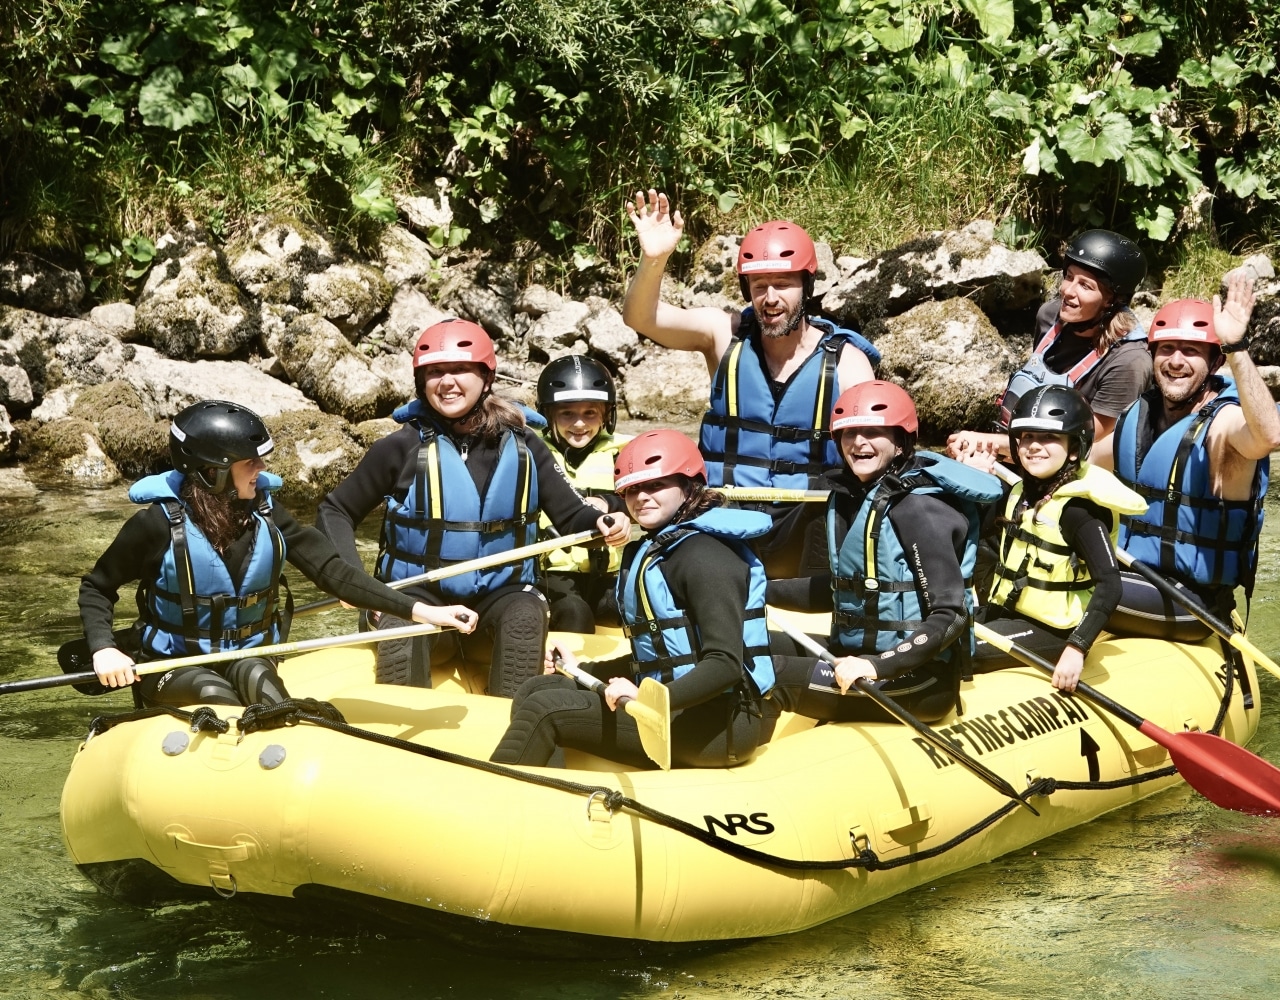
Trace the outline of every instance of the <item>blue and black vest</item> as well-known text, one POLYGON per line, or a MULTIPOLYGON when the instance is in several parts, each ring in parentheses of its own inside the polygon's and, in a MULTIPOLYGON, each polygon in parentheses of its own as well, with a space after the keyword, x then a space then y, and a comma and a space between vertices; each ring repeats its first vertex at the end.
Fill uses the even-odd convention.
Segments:
POLYGON ((1258 460, 1249 500, 1224 500, 1213 495, 1210 459, 1205 443, 1211 422, 1226 406, 1239 405, 1238 390, 1230 378, 1214 375, 1209 386, 1218 388, 1218 395, 1195 413, 1187 415, 1150 442, 1150 408, 1163 405, 1157 389, 1136 400, 1120 417, 1114 432, 1115 472, 1124 484, 1139 493, 1149 505, 1145 514, 1121 518, 1118 542, 1133 558, 1191 585, 1252 588, 1257 560, 1257 547, 1264 517, 1263 502, 1269 479, 1269 458, 1258 460))
MULTIPOLYGON (((831 638, 831 651, 846 655, 882 653, 896 646, 920 628, 924 620, 920 588, 889 515, 892 506, 909 493, 938 496, 964 514, 969 524, 960 568, 966 584, 966 611, 972 616, 974 601, 970 585, 976 560, 980 521, 978 506, 1000 499, 1003 490, 995 477, 934 453, 918 453, 906 471, 884 475, 862 500, 843 539, 837 538, 837 507, 849 504, 849 496, 833 492, 827 504, 827 531, 834 604, 831 638)), ((974 634, 970 624, 967 633, 971 652, 974 634)))
MULTIPOLYGON (((456 445, 432 421, 432 411, 417 399, 394 411, 395 420, 413 425, 419 432, 420 445, 400 475, 394 495, 387 497, 376 577, 387 583, 459 562, 506 551, 535 542, 539 512, 536 465, 519 431, 504 431, 497 460, 482 498, 456 445)), ((448 577, 430 586, 432 591, 453 599, 473 598, 512 583, 533 583, 537 577, 536 559, 448 577)))
POLYGON ((140 582, 137 594, 142 648, 150 658, 163 658, 256 647, 282 639, 277 597, 286 553, 285 540, 271 518, 271 491, 283 485, 279 478, 266 472, 258 474, 258 502, 253 514, 255 538, 241 584, 237 588, 224 561, 191 518, 179 496, 184 474, 174 471, 141 479, 129 489, 129 499, 138 504, 156 503, 162 507, 170 525, 170 545, 162 558, 157 579, 140 582))
POLYGON ((787 383, 779 399, 775 401, 760 345, 760 333, 751 308, 744 309, 739 334, 724 354, 712 382, 709 409, 702 420, 699 447, 705 459, 709 484, 805 489, 818 487, 823 472, 841 467, 841 456, 830 434, 830 413, 839 395, 837 367, 841 350, 848 344, 864 352, 875 366, 881 354, 863 336, 822 319, 809 317, 807 322, 825 333, 817 348, 787 383))
POLYGON ((763 696, 773 687, 775 678, 767 630, 765 603, 766 580, 763 565, 745 542, 768 532, 773 520, 761 512, 714 508, 692 520, 663 528, 654 536, 643 539, 618 576, 617 601, 622 613, 624 632, 630 640, 635 674, 668 683, 688 673, 701 657, 698 625, 677 605, 663 571, 663 561, 682 541, 701 531, 723 541, 740 556, 749 568, 749 593, 743 617, 743 647, 744 671, 756 695, 763 696))

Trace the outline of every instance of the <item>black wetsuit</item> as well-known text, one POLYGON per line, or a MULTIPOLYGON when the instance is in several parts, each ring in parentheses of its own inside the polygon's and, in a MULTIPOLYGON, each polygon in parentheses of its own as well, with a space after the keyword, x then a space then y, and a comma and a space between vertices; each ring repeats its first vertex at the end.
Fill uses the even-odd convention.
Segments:
MULTIPOLYGON (((153 504, 132 515, 83 581, 79 593, 79 606, 90 653, 117 645, 112 633, 113 615, 121 586, 138 580, 148 584, 156 580, 171 540, 169 520, 159 505, 153 504)), ((149 674, 140 678, 138 690, 144 702, 171 704, 232 704, 273 703, 289 697, 271 662, 246 650, 246 658, 226 665, 180 668, 171 673, 149 674)), ((408 619, 415 599, 392 590, 343 561, 331 543, 316 529, 301 524, 276 501, 271 508, 272 520, 285 539, 287 561, 299 569, 313 584, 353 605, 378 609, 408 619)), ((249 520, 243 533, 221 554, 232 580, 238 585, 243 580, 256 535, 255 521, 249 520)), ((246 511, 258 501, 244 501, 246 511)))
MULTIPOLYGON (((1084 563, 1093 582, 1093 592, 1082 619, 1073 629, 1058 629, 999 605, 987 604, 977 616, 991 629, 1038 653, 1054 663, 1068 644, 1087 654, 1117 607, 1121 594, 1121 577, 1110 535, 1113 515, 1111 511, 1086 499, 1077 497, 1063 505, 1060 525, 1063 538, 1084 563)), ((1019 664, 1008 654, 979 639, 973 665, 975 672, 985 672, 1019 664)), ((990 508, 984 521, 983 536, 997 542, 1000 531, 999 521, 1007 503, 1008 490, 1006 486, 1005 498, 990 508)))
MULTIPOLYGON (((967 643, 968 613, 965 604, 965 584, 961 567, 969 527, 966 516, 937 495, 906 494, 889 509, 889 518, 912 567, 924 617, 920 627, 895 648, 876 654, 832 648, 836 656, 861 655, 875 666, 879 687, 916 716, 930 721, 944 717, 954 706, 959 692, 961 649, 954 649, 950 659, 938 659, 943 650, 957 643, 967 643)), ((891 718, 868 697, 854 693, 842 696, 823 679, 825 665, 805 654, 786 635, 770 633, 778 682, 770 699, 781 709, 828 721, 885 721, 891 718)), ((768 590, 768 603, 785 609, 812 611, 833 611, 832 579, 829 574, 805 578, 771 581, 768 590)), ((836 541, 842 544, 866 490, 842 475, 835 480, 839 488, 855 491, 848 501, 836 503, 836 541)))
MULTIPOLYGON (((743 612, 748 600, 748 567, 726 543, 701 533, 683 541, 664 559, 663 572, 675 601, 697 628, 700 645, 698 662, 687 673, 670 682, 672 758, 675 767, 723 767, 747 761, 761 741, 761 714, 743 673, 743 612)), ((610 711, 602 696, 581 688, 571 679, 559 676, 538 676, 524 683, 513 704, 511 724, 490 759, 498 763, 544 765, 551 760, 557 746, 582 750, 638 768, 654 766, 643 750, 636 724, 624 710, 610 711)), ((635 676, 629 657, 582 665, 602 679, 635 676)))
MULTIPOLYGON (((473 634, 445 633, 379 645, 379 681, 429 687, 431 659, 448 661, 456 657, 490 665, 489 693, 511 697, 524 680, 541 672, 548 625, 547 598, 534 586, 516 583, 466 601, 480 616, 473 634)), ((320 502, 316 525, 331 539, 344 559, 354 565, 361 565, 355 541, 355 529, 372 510, 383 507, 387 497, 397 494, 403 470, 415 460, 421 437, 413 426, 406 426, 374 443, 355 470, 320 502)), ((521 434, 536 467, 539 505, 559 531, 566 534, 594 528, 601 513, 575 491, 537 433, 526 427, 521 434)), ((454 438, 478 492, 484 496, 499 459, 500 439, 454 438)), ((441 606, 458 602, 442 597, 437 586, 421 585, 407 588, 406 592, 425 602, 441 606)), ((381 629, 403 623, 385 615, 376 623, 381 629)))

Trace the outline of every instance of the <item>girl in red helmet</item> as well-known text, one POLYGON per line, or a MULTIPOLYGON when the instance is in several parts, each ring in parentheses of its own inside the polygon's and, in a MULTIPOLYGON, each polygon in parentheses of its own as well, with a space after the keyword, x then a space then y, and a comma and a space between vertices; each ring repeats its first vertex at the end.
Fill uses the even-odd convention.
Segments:
POLYGON ((772 637, 779 680, 772 700, 782 709, 830 721, 888 720, 883 710, 852 687, 858 678, 874 681, 912 713, 926 720, 939 720, 954 708, 971 651, 973 607, 967 583, 975 562, 980 505, 1000 497, 996 478, 940 456, 913 450, 919 424, 913 402, 905 391, 890 382, 871 380, 843 393, 833 410, 832 433, 845 460, 845 470, 834 478, 826 512, 829 570, 821 576, 770 581, 769 603, 790 610, 833 612, 828 648, 840 658, 833 668, 804 654, 786 635, 772 637))
MULTIPOLYGON (((617 600, 631 645, 631 656, 587 666, 609 685, 602 694, 580 689, 572 679, 555 675, 548 656, 545 675, 528 681, 516 696, 510 727, 490 759, 503 764, 549 764, 558 746, 584 751, 635 767, 652 767, 642 747, 635 722, 617 707, 620 697, 636 698, 640 680, 654 677, 670 689, 673 765, 689 767, 727 767, 747 761, 762 739, 761 701, 775 683, 765 624, 765 579, 762 564, 745 543, 768 529, 771 520, 764 513, 724 508, 722 498, 706 486, 704 461, 694 443, 676 431, 662 430, 641 434, 620 451, 615 467, 615 485, 645 536, 626 550, 617 585, 617 600)), ((574 665, 573 654, 557 646, 556 654, 574 665)))
MULTIPOLYGON (((354 471, 320 503, 318 524, 350 563, 361 564, 355 541, 356 528, 375 507, 384 509, 376 576, 390 582, 462 561, 507 551, 534 542, 541 512, 564 534, 598 527, 610 545, 622 545, 631 533, 626 516, 605 516, 572 489, 537 433, 526 427, 522 410, 491 392, 497 362, 493 343, 481 326, 454 318, 425 329, 414 350, 416 397, 392 414, 404 427, 375 443, 354 471)), ((526 559, 409 588, 405 591, 433 605, 465 602, 479 613, 479 626, 471 636, 452 634, 378 644, 379 681, 430 687, 432 659, 442 663, 457 657, 490 665, 488 693, 511 697, 525 679, 541 671, 547 628, 547 601, 537 587, 537 560, 526 559)), ((375 624, 392 628, 401 622, 384 614, 375 624)))

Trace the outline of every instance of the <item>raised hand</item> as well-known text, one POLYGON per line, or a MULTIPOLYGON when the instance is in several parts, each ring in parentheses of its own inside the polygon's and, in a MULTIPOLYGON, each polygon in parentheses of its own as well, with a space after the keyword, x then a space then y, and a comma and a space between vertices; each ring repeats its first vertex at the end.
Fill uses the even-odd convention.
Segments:
POLYGON ((634 198, 634 205, 628 205, 628 213, 638 235, 642 254, 645 258, 664 259, 672 253, 678 244, 683 232, 683 220, 678 210, 672 212, 667 194, 649 188, 647 204, 644 191, 638 191, 634 198))
POLYGON ((1229 278, 1226 303, 1216 294, 1213 301, 1214 315, 1214 331, 1223 345, 1234 344, 1243 339, 1255 304, 1254 285, 1253 279, 1245 274, 1237 272, 1229 278))

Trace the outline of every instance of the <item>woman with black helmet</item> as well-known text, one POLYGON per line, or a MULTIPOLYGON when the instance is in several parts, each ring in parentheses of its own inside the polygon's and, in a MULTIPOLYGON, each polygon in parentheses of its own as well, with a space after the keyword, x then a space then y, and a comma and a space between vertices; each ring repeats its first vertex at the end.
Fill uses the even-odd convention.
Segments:
MULTIPOLYGON (((551 655, 545 662, 546 675, 528 680, 515 697, 510 725, 490 759, 505 764, 547 765, 559 746, 582 750, 635 767, 651 767, 632 717, 617 710, 621 697, 637 698, 639 682, 648 677, 665 683, 670 693, 672 764, 678 767, 727 767, 747 761, 762 739, 761 700, 775 682, 765 622, 765 579, 763 565, 746 544, 770 529, 771 519, 764 513, 726 508, 722 497, 706 487, 706 466, 695 444, 677 431, 657 430, 639 435, 618 453, 614 484, 645 536, 626 550, 617 585, 617 600, 631 644, 631 656, 590 665, 596 676, 609 681, 602 694, 580 689, 570 678, 555 676, 551 655)), ((570 652, 558 646, 555 652, 572 666, 577 664, 570 652)))
MULTIPOLYGON (((604 512, 625 512, 625 505, 613 491, 613 469, 616 456, 631 436, 614 434, 617 418, 615 382, 607 369, 593 358, 574 354, 552 360, 541 372, 537 388, 537 410, 548 422, 541 435, 574 488, 604 512)), ((574 546, 554 551, 543 558, 544 587, 550 602, 550 628, 556 631, 593 632, 597 623, 617 624, 617 611, 612 599, 613 581, 621 561, 620 548, 574 546)), ((552 526, 545 512, 539 525, 545 532, 552 526)))
MULTIPOLYGON (((1057 663, 1052 683, 1061 690, 1075 691, 1086 655, 1120 601, 1122 583, 1114 549, 1120 516, 1145 512, 1146 502, 1109 472, 1086 462, 1096 432, 1090 407, 1077 390, 1063 386, 1041 386, 1021 396, 1012 414, 1007 444, 1022 481, 1009 488, 1003 502, 990 508, 983 534, 996 539, 998 560, 989 601, 979 616, 993 629, 1057 663)), ((973 667, 978 673, 1014 665, 1018 662, 989 644, 979 641, 973 667)), ((975 465, 989 467, 995 462, 990 454, 967 459, 975 465)))
POLYGON ((183 409, 171 423, 170 450, 175 471, 145 478, 130 487, 130 499, 148 507, 132 516, 80 586, 79 604, 94 667, 102 683, 115 688, 135 682, 134 651, 149 660, 230 649, 245 649, 246 657, 223 666, 188 667, 142 677, 138 692, 144 704, 231 704, 276 703, 288 696, 271 660, 252 655, 253 648, 282 640, 288 626, 288 608, 281 606, 279 588, 283 563, 289 561, 320 588, 352 604, 468 631, 475 627, 475 617, 462 606, 432 607, 392 590, 344 561, 319 531, 299 524, 271 495, 282 481, 266 472, 263 460, 275 447, 264 422, 246 407, 223 401, 204 401, 183 409), (117 645, 111 624, 120 586, 138 580, 137 649, 127 653, 117 645))
POLYGON ((1042 306, 1037 316, 1036 344, 1029 362, 1011 378, 1001 398, 998 433, 960 431, 948 438, 948 452, 954 457, 988 449, 1005 461, 1010 460, 1006 430, 1019 398, 1040 385, 1066 385, 1078 390, 1092 409, 1094 436, 1099 441, 1111 433, 1119 414, 1149 386, 1151 369, 1145 345, 1145 333, 1128 304, 1147 270, 1144 255, 1133 241, 1107 230, 1090 230, 1077 236, 1064 253, 1065 264, 1057 297, 1042 306))
MULTIPOLYGON (((491 392, 497 364, 493 342, 477 323, 449 318, 422 331, 414 351, 416 397, 393 414, 404 427, 373 444, 356 469, 321 502, 316 522, 351 564, 360 565, 354 530, 374 509, 384 509, 376 577, 391 582, 479 556, 503 553, 534 541, 542 511, 562 534, 598 528, 609 545, 625 544, 631 527, 625 515, 607 516, 574 491, 540 437, 526 425, 521 409, 491 392)), ((488 693, 511 697, 524 679, 541 672, 548 622, 547 600, 536 586, 538 566, 531 558, 408 588, 408 592, 431 605, 464 600, 479 612, 479 627, 471 637, 436 636, 379 643, 379 681, 430 687, 432 657, 443 662, 458 657, 490 665, 488 693)), ((398 625, 399 620, 383 614, 375 624, 381 629, 398 625)))
POLYGON ((874 701, 851 688, 859 678, 875 681, 910 713, 933 722, 954 709, 972 648, 972 599, 966 583, 973 570, 980 517, 978 507, 1000 497, 1000 483, 993 477, 939 455, 914 451, 919 422, 912 398, 899 386, 880 380, 861 383, 841 395, 833 409, 831 432, 845 460, 845 469, 833 478, 826 514, 830 572, 814 577, 770 581, 769 604, 792 610, 833 612, 827 648, 839 658, 833 668, 801 652, 787 635, 772 635, 778 681, 772 700, 779 708, 827 721, 876 721, 890 718, 874 701))

